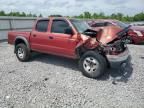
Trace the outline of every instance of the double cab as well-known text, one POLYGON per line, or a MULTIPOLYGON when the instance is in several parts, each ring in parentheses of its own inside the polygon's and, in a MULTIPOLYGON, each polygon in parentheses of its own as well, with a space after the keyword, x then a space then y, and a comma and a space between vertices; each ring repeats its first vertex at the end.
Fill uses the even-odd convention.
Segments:
POLYGON ((14 45, 14 52, 19 60, 23 62, 27 61, 31 58, 32 52, 37 52, 56 55, 79 60, 79 68, 83 74, 84 75, 90 78, 96 78, 100 76, 105 72, 107 71, 107 68, 119 67, 124 66, 128 63, 127 62, 129 56, 129 52, 126 43, 127 45, 127 41, 128 37, 127 34, 129 27, 124 28, 123 30, 119 30, 119 28, 113 26, 109 27, 104 28, 106 29, 95 31, 97 30, 92 30, 87 24, 86 22, 81 20, 75 19, 70 19, 63 17, 52 17, 48 18, 43 18, 36 20, 36 21, 32 30, 33 31, 12 31, 8 32, 8 43, 14 45))

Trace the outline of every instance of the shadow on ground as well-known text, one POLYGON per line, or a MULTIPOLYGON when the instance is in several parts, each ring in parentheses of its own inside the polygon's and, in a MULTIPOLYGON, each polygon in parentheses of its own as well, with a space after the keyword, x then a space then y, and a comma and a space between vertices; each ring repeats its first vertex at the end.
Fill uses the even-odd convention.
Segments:
POLYGON ((139 57, 142 59, 144 59, 144 57, 139 57))
POLYGON ((42 63, 52 64, 56 66, 61 66, 65 68, 70 68, 68 69, 78 71, 78 64, 77 66, 78 62, 79 61, 75 60, 66 58, 57 56, 51 55, 46 54, 34 53, 30 62, 35 61, 44 62, 42 63))
POLYGON ((107 80, 111 78, 112 79, 112 83, 116 85, 118 81, 119 82, 122 82, 127 83, 129 79, 132 75, 133 71, 133 64, 131 62, 131 57, 129 57, 128 62, 128 63, 125 68, 121 69, 123 68, 115 69, 109 69, 107 73, 103 76, 100 78, 98 79, 101 80, 107 80))
MULTIPOLYGON (((65 68, 67 68, 71 70, 79 71, 78 66, 78 60, 74 60, 70 59, 57 56, 50 55, 44 54, 34 53, 32 57, 32 60, 29 62, 35 61, 44 62, 42 63, 52 64, 57 66, 61 66, 65 68)), ((111 79, 112 79, 112 83, 115 84, 117 84, 117 82, 122 82, 127 83, 133 72, 133 69, 131 61, 131 57, 129 57, 127 66, 125 67, 127 68, 121 69, 108 69, 108 70, 104 75, 97 79, 97 80, 104 81, 111 79)))

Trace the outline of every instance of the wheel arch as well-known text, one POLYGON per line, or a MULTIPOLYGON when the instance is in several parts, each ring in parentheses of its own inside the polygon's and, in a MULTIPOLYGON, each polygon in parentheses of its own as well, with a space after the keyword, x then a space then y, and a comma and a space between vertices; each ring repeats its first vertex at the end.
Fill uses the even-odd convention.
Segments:
POLYGON ((83 55, 84 54, 89 51, 94 51, 92 52, 98 53, 104 57, 107 63, 107 67, 111 67, 110 66, 109 62, 104 52, 100 50, 98 49, 100 48, 89 49, 87 49, 82 45, 76 48, 76 54, 79 60, 83 55))
POLYGON ((87 49, 82 45, 78 46, 75 50, 76 54, 78 59, 87 51, 89 50, 87 49))
POLYGON ((16 49, 16 45, 20 44, 21 43, 25 44, 30 52, 30 46, 28 41, 25 37, 21 36, 17 36, 14 42, 14 44, 15 48, 14 53, 16 49))

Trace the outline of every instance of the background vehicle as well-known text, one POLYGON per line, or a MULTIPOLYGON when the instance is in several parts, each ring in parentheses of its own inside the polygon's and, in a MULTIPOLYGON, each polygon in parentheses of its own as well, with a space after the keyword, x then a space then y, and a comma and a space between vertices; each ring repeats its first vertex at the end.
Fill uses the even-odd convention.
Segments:
POLYGON ((130 23, 130 25, 135 26, 143 26, 144 28, 144 21, 140 21, 136 22, 130 23))
MULTIPOLYGON (((126 24, 120 21, 116 20, 112 20, 108 19, 110 20, 103 19, 99 19, 101 20, 97 20, 89 21, 88 23, 92 28, 96 30, 103 29, 108 26, 116 26, 120 28, 121 29, 122 29, 128 26, 128 24, 126 24)), ((133 26, 129 29, 131 29, 129 33, 129 36, 131 36, 132 42, 133 44, 137 44, 142 43, 144 42, 144 27, 140 26, 133 26)))
POLYGON ((108 66, 112 67, 116 67, 124 66, 127 62, 127 61, 129 54, 128 50, 126 45, 127 33, 129 27, 121 31, 116 27, 108 27, 102 30, 98 31, 98 32, 90 29, 86 22, 80 20, 63 18, 64 17, 60 17, 58 18, 43 18, 36 21, 36 23, 31 32, 24 32, 12 31, 8 33, 8 42, 9 44, 13 44, 15 47, 15 52, 18 59, 23 62, 29 60, 30 56, 33 51, 61 56, 62 56, 74 59, 79 59, 79 67, 83 74, 88 77, 93 78, 94 78, 98 77, 104 73, 108 66))

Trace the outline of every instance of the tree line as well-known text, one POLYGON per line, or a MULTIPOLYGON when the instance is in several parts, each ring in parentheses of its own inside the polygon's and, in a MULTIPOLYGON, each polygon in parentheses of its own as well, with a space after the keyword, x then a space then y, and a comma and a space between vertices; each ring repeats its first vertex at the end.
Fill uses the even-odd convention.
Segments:
POLYGON ((116 19, 122 21, 128 22, 137 21, 144 21, 144 13, 142 12, 139 13, 132 16, 125 15, 121 13, 114 13, 110 15, 105 15, 103 12, 99 13, 93 13, 93 14, 89 12, 83 12, 85 13, 78 15, 80 16, 75 16, 76 18, 87 19, 116 19))
POLYGON ((22 12, 13 12, 5 13, 4 11, 0 11, 0 16, 11 16, 24 17, 42 17, 42 14, 37 15, 35 14, 22 12))
MULTIPOLYGON (((105 15, 103 12, 99 13, 95 13, 85 12, 77 16, 73 16, 73 18, 86 19, 116 19, 122 21, 128 22, 137 21, 144 21, 144 12, 141 12, 135 15, 131 16, 125 15, 121 13, 114 13, 110 15, 105 15)), ((24 12, 13 12, 5 13, 4 11, 0 11, 0 16, 11 16, 26 17, 42 17, 42 14, 37 15, 35 14, 28 13, 28 14, 24 12)), ((58 16, 58 17, 62 15, 49 15, 52 16, 58 16)), ((68 15, 67 17, 69 17, 68 15)))

